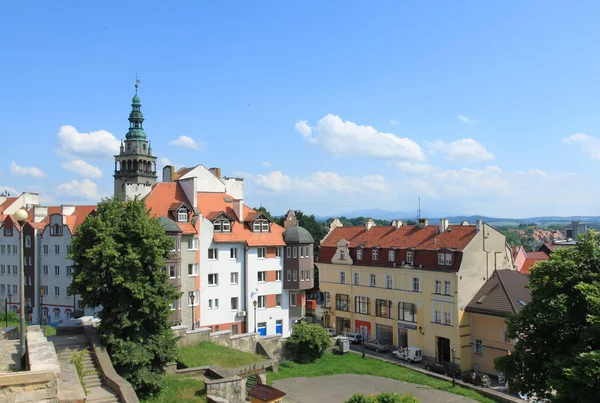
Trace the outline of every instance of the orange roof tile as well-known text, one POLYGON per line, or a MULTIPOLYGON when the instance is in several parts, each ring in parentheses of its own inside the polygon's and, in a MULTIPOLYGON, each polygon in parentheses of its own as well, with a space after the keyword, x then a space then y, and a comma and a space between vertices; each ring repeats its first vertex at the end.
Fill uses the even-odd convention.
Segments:
MULTIPOLYGON (((274 223, 271 224, 271 231, 268 233, 256 233, 252 232, 245 217, 254 217, 259 213, 245 205, 243 207, 244 224, 237 221, 233 223, 231 232, 227 233, 214 233, 214 242, 246 243, 250 246, 286 246, 283 237, 284 228, 274 223)), ((224 212, 231 217, 238 218, 233 208, 233 202, 226 202, 224 198, 234 199, 226 193, 198 193, 198 207, 203 216, 215 218, 220 212, 224 212)))
POLYGON ((176 222, 170 210, 171 206, 176 203, 185 203, 189 206, 193 205, 188 200, 183 190, 178 182, 160 182, 153 186, 152 191, 145 197, 146 206, 152 215, 157 217, 162 216, 167 217, 172 220, 179 226, 184 233, 194 233, 197 231, 192 224, 176 222))
POLYGON ((422 228, 415 226, 403 226, 397 229, 391 226, 374 226, 368 232, 364 226, 341 227, 335 228, 320 245, 326 247, 336 247, 339 240, 344 239, 350 243, 350 247, 356 247, 361 246, 367 248, 375 247, 386 248, 394 247, 403 249, 414 248, 421 250, 455 249, 460 251, 464 249, 475 236, 477 232, 475 225, 450 225, 447 230, 438 235, 438 226, 429 226, 422 228))
POLYGON ((549 256, 546 252, 526 252, 526 259, 519 271, 521 273, 525 275, 531 275, 531 268, 539 261, 544 261, 549 259, 549 256))
POLYGON ((177 172, 174 173, 174 180, 180 179, 183 176, 188 173, 196 167, 185 168, 184 166, 184 168, 180 168, 177 172))

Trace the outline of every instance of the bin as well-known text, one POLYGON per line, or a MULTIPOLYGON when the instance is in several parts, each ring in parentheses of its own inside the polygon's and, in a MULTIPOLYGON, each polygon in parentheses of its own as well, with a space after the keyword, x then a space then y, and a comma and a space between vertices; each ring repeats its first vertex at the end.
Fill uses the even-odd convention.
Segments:
POLYGON ((339 344, 340 352, 343 354, 345 354, 349 352, 350 348, 350 344, 349 340, 345 339, 341 340, 340 340, 339 344))

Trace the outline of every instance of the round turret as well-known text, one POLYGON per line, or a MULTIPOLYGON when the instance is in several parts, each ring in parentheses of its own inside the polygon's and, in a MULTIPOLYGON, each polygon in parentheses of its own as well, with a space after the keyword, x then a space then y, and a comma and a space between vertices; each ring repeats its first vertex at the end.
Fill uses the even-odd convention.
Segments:
POLYGON ((284 231, 283 236, 285 244, 311 244, 315 242, 311 234, 307 230, 302 227, 298 226, 293 226, 284 231))

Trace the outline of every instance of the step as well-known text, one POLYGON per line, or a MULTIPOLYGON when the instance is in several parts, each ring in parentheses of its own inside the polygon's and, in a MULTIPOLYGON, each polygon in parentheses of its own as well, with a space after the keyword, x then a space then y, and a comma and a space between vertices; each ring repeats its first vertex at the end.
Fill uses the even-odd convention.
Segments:
POLYGON ((88 394, 86 397, 86 401, 91 402, 120 402, 119 397, 113 392, 109 389, 103 386, 99 387, 88 388, 88 394))
POLYGON ((85 381, 84 379, 84 383, 87 389, 89 390, 92 388, 98 387, 102 386, 102 383, 100 379, 96 379, 92 380, 89 380, 85 381))
POLYGON ((105 398, 92 399, 92 400, 86 398, 86 402, 105 403, 118 403, 121 401, 116 397, 107 397, 105 398))

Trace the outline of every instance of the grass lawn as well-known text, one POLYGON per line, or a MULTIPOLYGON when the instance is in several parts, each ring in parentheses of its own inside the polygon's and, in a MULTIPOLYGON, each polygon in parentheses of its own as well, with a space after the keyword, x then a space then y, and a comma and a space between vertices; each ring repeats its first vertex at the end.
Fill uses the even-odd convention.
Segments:
POLYGON ((260 355, 243 352, 209 342, 202 342, 192 347, 179 348, 177 362, 188 368, 203 366, 218 365, 224 368, 233 368, 244 365, 260 362, 267 359, 260 355))
POLYGON ((329 375, 348 374, 369 375, 383 377, 405 382, 425 385, 435 389, 444 391, 467 397, 485 403, 495 403, 493 399, 487 398, 472 390, 458 386, 453 388, 451 382, 438 379, 404 367, 369 358, 363 359, 359 354, 335 355, 327 352, 324 357, 311 364, 302 364, 286 361, 279 364, 279 373, 267 372, 267 380, 269 385, 276 380, 299 377, 320 377, 329 375))
POLYGON ((141 403, 206 403, 205 387, 204 382, 191 376, 175 375, 170 375, 164 374, 165 386, 158 396, 150 398, 146 400, 140 400, 141 403))

